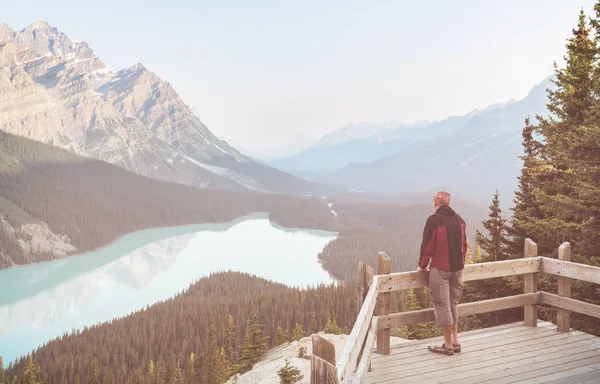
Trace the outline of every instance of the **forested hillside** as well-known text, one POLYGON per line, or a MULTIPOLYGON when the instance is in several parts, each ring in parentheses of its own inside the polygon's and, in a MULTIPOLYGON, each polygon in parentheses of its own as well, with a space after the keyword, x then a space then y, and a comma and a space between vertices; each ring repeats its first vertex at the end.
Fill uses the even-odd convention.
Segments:
MULTIPOLYGON (((0 224, 0 241, 5 245, 0 252, 0 268, 44 260, 89 250, 108 244, 124 234, 146 228, 207 222, 227 222, 252 212, 270 212, 272 220, 283 226, 339 231, 339 238, 327 246, 321 256, 327 269, 335 276, 344 280, 353 279, 358 261, 374 263, 377 251, 387 251, 394 260, 394 270, 413 269, 421 238, 422 226, 432 209, 429 205, 405 207, 395 203, 370 203, 363 201, 344 202, 307 197, 303 198, 274 194, 208 190, 155 180, 134 174, 111 164, 85 158, 64 150, 9 134, 0 131, 0 215, 5 219, 0 224), (39 228, 46 226, 57 240, 53 243, 35 240, 39 237, 39 228), (64 253, 56 255, 57 243, 63 244, 64 253), (332 214, 327 202, 331 201, 338 216, 332 214)), ((464 218, 475 226, 483 215, 475 209, 464 218)), ((429 196, 423 196, 425 202, 431 201, 429 196)))
MULTIPOLYGON (((176 298, 152 306, 127 317, 66 335, 51 342, 35 351, 33 356, 40 369, 43 383, 173 383, 174 370, 179 365, 181 371, 187 378, 193 370, 193 380, 185 383, 221 383, 228 373, 246 371, 269 347, 323 330, 330 318, 336 325, 347 330, 352 327, 357 312, 354 285, 325 285, 303 290, 295 289, 245 274, 230 272, 215 274, 200 280, 176 298), (160 379, 153 379, 149 369, 149 363, 161 370, 160 379), (253 342, 257 348, 248 348, 253 342)), ((9 377, 22 376, 28 359, 24 358, 15 366, 11 366, 7 371, 9 377)))

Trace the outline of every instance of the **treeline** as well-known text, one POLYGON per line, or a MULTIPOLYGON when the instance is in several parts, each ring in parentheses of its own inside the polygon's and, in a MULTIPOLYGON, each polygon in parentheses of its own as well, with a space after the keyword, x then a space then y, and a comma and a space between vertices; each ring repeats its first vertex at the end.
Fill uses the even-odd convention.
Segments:
POLYGON ((170 300, 159 303, 126 317, 66 334, 33 351, 32 355, 10 365, 7 371, 9 377, 23 377, 30 356, 39 367, 41 380, 46 383, 173 383, 170 378, 178 368, 184 373, 194 370, 194 383, 220 383, 233 374, 248 371, 268 348, 324 330, 328 326, 349 333, 357 313, 354 286, 326 285, 300 290, 241 273, 228 272, 214 274, 191 285, 187 291, 170 300), (151 378, 159 369, 161 373, 161 382, 151 378))
MULTIPOLYGON (((293 197, 285 195, 199 189, 178 184, 159 181, 134 174, 111 164, 85 158, 61 149, 0 131, 0 214, 16 230, 10 234, 0 221, 0 238, 5 246, 0 251, 0 268, 52 259, 56 255, 40 252, 27 252, 17 240, 29 241, 25 234, 20 233, 19 228, 24 223, 39 221, 47 224, 52 233, 66 235, 79 253, 103 246, 128 233, 147 228, 207 222, 226 222, 253 212, 270 212, 273 221, 283 226, 337 231, 340 237, 328 245, 320 256, 324 266, 331 274, 344 281, 352 281, 355 277, 359 260, 374 265, 378 251, 385 251, 392 257, 395 271, 414 269, 425 220, 432 211, 429 205, 405 207, 399 204, 337 201, 332 200, 338 216, 334 217, 327 205, 328 199, 293 197)), ((468 223, 476 225, 485 214, 475 211, 464 216, 468 223)))

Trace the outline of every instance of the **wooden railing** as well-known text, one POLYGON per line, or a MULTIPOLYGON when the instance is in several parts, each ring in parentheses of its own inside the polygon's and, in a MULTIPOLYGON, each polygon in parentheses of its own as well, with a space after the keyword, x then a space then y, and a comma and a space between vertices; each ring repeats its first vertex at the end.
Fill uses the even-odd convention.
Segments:
MULTIPOLYGON (((311 359, 311 384, 332 384, 361 383, 370 368, 371 356, 375 347, 376 353, 385 355, 390 353, 390 332, 393 327, 434 321, 433 308, 409 312, 389 313, 391 292, 419 288, 427 285, 426 274, 418 272, 391 273, 391 261, 385 253, 378 253, 377 275, 371 267, 363 263, 359 263, 358 296, 359 314, 339 359, 335 359, 335 348, 333 344, 319 335, 313 335, 313 347, 311 359)), ((537 255, 537 245, 530 239, 525 240, 525 258, 495 262, 467 264, 463 271, 463 282, 516 275, 524 275, 524 294, 486 300, 458 305, 459 316, 465 316, 512 308, 524 307, 524 325, 533 327, 537 326, 537 305, 549 305, 557 308, 557 331, 562 332, 570 332, 570 311, 592 316, 600 319, 600 306, 584 302, 570 298, 570 281, 573 279, 600 284, 600 268, 571 262, 570 243, 564 243, 559 247, 558 260, 537 255), (537 290, 537 280, 540 273, 552 274, 558 276, 558 295, 537 290)))

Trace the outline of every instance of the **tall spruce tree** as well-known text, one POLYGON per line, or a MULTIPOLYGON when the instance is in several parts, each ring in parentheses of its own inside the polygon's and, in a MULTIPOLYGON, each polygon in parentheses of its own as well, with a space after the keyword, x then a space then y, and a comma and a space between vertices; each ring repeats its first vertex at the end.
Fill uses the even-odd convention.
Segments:
POLYGON ((225 349, 226 354, 229 361, 229 365, 232 366, 236 363, 236 359, 237 355, 236 350, 236 345, 237 341, 236 334, 236 330, 234 322, 232 315, 228 315, 224 326, 223 335, 223 346, 225 349))
POLYGON ((21 384, 44 384, 40 377, 40 369, 39 365, 35 363, 32 355, 29 355, 27 363, 25 366, 22 379, 21 380, 21 384))
POLYGON ((534 129, 528 116, 525 120, 525 126, 522 133, 523 138, 522 142, 524 153, 520 158, 523 162, 521 174, 518 178, 519 184, 513 201, 515 205, 511 208, 513 215, 510 226, 507 226, 507 233, 510 237, 508 247, 508 253, 510 258, 519 258, 523 257, 525 237, 538 238, 536 231, 539 230, 531 222, 530 218, 543 218, 542 213, 539 208, 539 204, 535 201, 534 190, 535 186, 534 179, 534 174, 539 171, 541 164, 539 157, 538 159, 541 144, 534 138, 533 133, 534 129))
POLYGON ((483 227, 489 232, 489 237, 486 236, 478 230, 476 232, 476 241, 486 252, 488 256, 486 261, 495 261, 506 260, 508 257, 507 246, 508 244, 506 228, 507 228, 506 221, 507 220, 502 217, 498 192, 496 191, 490 206, 489 219, 482 221, 483 227))
POLYGON ((583 239, 591 219, 588 209, 578 199, 578 194, 575 186, 581 177, 577 168, 581 166, 575 155, 578 151, 578 138, 587 129, 585 125, 595 100, 592 91, 593 77, 596 55, 596 45, 587 23, 585 13, 581 10, 577 27, 573 31, 573 35, 566 44, 565 68, 560 68, 555 64, 555 90, 548 90, 550 117, 537 116, 538 124, 533 126, 533 132, 541 137, 538 149, 539 168, 529 169, 532 177, 534 197, 542 216, 521 218, 527 223, 524 227, 536 228, 535 238, 542 254, 550 254, 564 241, 570 240, 575 243, 580 243, 583 239))
POLYGON ((242 350, 242 355, 240 363, 241 369, 240 373, 244 373, 250 370, 253 366, 267 350, 267 345, 268 337, 264 335, 263 326, 259 323, 258 316, 254 315, 251 319, 250 324, 242 350))

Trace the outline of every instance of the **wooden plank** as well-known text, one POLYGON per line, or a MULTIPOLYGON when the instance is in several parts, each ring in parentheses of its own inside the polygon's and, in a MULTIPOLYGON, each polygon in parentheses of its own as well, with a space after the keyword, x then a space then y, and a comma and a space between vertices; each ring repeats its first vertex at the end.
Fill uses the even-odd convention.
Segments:
POLYGON ((600 306, 570 298, 565 297, 561 297, 557 295, 545 292, 541 292, 541 298, 540 303, 575 312, 594 317, 600 318, 600 306))
MULTIPOLYGON (((592 379, 600 379, 600 363, 571 369, 549 374, 544 376, 537 377, 535 381, 536 383, 559 384, 565 384, 580 383, 592 379)), ((596 381, 600 383, 600 380, 596 381)))
POLYGON ((584 346, 576 344, 574 347, 563 350, 560 348, 548 348, 546 353, 538 351, 532 352, 526 355, 514 355, 514 359, 508 362, 504 358, 500 358, 488 367, 482 368, 472 366, 462 372, 453 374, 453 382, 464 384, 471 383, 479 383, 483 381, 490 384, 494 382, 501 383, 508 383, 507 376, 515 375, 525 373, 531 373, 533 377, 541 374, 540 370, 549 367, 555 367, 559 370, 569 369, 568 363, 575 362, 589 358, 596 358, 600 359, 599 349, 591 349, 589 339, 584 346), (491 380, 492 375, 495 379, 491 380))
POLYGON ((600 351, 593 346, 598 342, 593 338, 571 344, 564 349, 553 346, 548 346, 543 349, 537 349, 533 347, 526 351, 521 351, 517 343, 509 355, 499 355, 494 359, 481 362, 474 362, 461 368, 452 368, 453 362, 442 359, 436 361, 437 371, 430 374, 422 374, 420 379, 425 383, 440 376, 447 376, 452 378, 447 382, 454 382, 464 384, 485 382, 490 384, 494 382, 503 383, 509 383, 508 376, 531 372, 534 378, 539 369, 555 366, 560 370, 562 364, 600 355, 600 351))
POLYGON ((319 357, 325 361, 333 365, 337 364, 336 363, 335 352, 335 345, 328 340, 316 334, 312 336, 312 354, 319 357))
MULTIPOLYGON (((559 308, 557 312, 557 328, 558 332, 570 332, 570 312, 567 310, 559 308)), ((560 276, 558 278, 558 296, 570 298, 571 292, 571 281, 568 277, 560 276)), ((558 254, 559 260, 564 261, 571 261, 571 250, 569 242, 565 242, 559 247, 558 254)))
POLYGON ((560 260, 544 257, 542 257, 541 264, 541 272, 570 278, 591 283, 600 284, 600 267, 560 260))
POLYGON ((372 372, 368 374, 368 381, 373 382, 390 377, 403 378, 409 381, 411 376, 421 379, 425 382, 432 381, 450 373, 461 374, 465 371, 483 369, 502 363, 507 363, 546 354, 551 354, 556 352, 555 346, 559 344, 562 350, 582 350, 582 348, 591 348, 597 341, 593 336, 575 336, 558 333, 553 329, 553 333, 541 338, 531 339, 521 336, 520 340, 490 342, 489 344, 482 344, 476 349, 468 347, 467 352, 455 355, 451 360, 442 355, 434 355, 430 352, 419 360, 415 362, 400 356, 388 360, 385 365, 377 364, 372 372))
MULTIPOLYGON (((540 272, 541 256, 524 259, 518 259, 484 263, 471 264, 467 264, 463 270, 462 277, 463 282, 486 279, 540 272)), ((380 287, 380 292, 388 292, 419 288, 427 285, 427 278, 426 274, 415 271, 411 272, 394 273, 381 278, 379 281, 380 287)))
POLYGON ((366 353, 363 355, 359 365, 358 365, 356 373, 352 384, 361 384, 363 381, 368 370, 369 370, 371 359, 372 354, 376 339, 377 329, 377 321, 375 317, 372 322, 372 325, 367 336, 366 343, 366 353))
POLYGON ((594 340, 588 336, 573 336, 568 334, 558 333, 553 328, 550 332, 543 332, 532 338, 524 336, 492 340, 488 343, 472 344, 468 343, 464 344, 464 352, 455 355, 453 360, 449 361, 442 355, 434 355, 428 351, 425 345, 419 350, 422 354, 394 355, 391 359, 375 362, 373 371, 369 373, 369 377, 374 377, 385 374, 409 370, 423 373, 443 369, 438 364, 449 364, 448 368, 460 369, 461 367, 479 363, 484 364, 487 360, 490 366, 495 359, 535 350, 541 350, 551 348, 558 343, 563 347, 567 348, 585 339, 594 340), (440 359, 440 361, 435 361, 432 365, 432 359, 440 359))
MULTIPOLYGON (((388 355, 390 352, 390 328, 382 328, 378 330, 376 340, 377 338, 377 353, 383 355, 388 355)), ((391 292, 380 292, 377 298, 378 303, 375 315, 389 315, 390 311, 390 300, 391 292)), ((391 259, 383 252, 378 253, 377 274, 379 276, 389 274, 391 273, 391 259)))
MULTIPOLYGON (((533 327, 537 326, 537 305, 533 305, 529 304, 524 306, 524 319, 525 325, 533 327)), ((532 293, 537 291, 537 281, 538 273, 527 273, 524 277, 524 293, 532 293)), ((534 257, 538 256, 537 244, 530 239, 525 239, 524 254, 525 259, 534 257)))
MULTIPOLYGON (((465 351, 470 352, 482 349, 489 349, 492 344, 495 347, 499 347, 518 343, 524 340, 536 340, 556 336, 579 338, 584 337, 593 337, 588 335, 574 335, 557 333, 554 327, 548 328, 541 328, 521 327, 528 328, 530 333, 522 332, 521 329, 515 330, 511 333, 506 333, 478 338, 465 339, 461 337, 460 341, 465 351), (531 332, 535 329, 535 333, 531 332)), ((421 340, 421 344, 415 344, 410 347, 394 351, 390 356, 394 358, 389 359, 385 356, 376 356, 373 358, 374 366, 379 368, 396 359, 401 359, 407 363, 418 362, 422 360, 431 358, 431 352, 427 350, 427 345, 438 344, 432 339, 421 340)))
POLYGON ((373 316, 378 292, 378 276, 375 276, 373 282, 370 287, 363 305, 352 330, 347 340, 343 351, 337 363, 338 371, 339 383, 349 382, 347 380, 356 367, 356 363, 360 348, 369 328, 369 324, 373 316))
MULTIPOLYGON (((540 299, 540 292, 531 293, 480 301, 476 302, 459 304, 458 309, 459 317, 464 316, 494 311, 520 307, 527 305, 538 304, 540 299)), ((405 325, 416 324, 424 322, 434 321, 434 316, 433 309, 426 309, 424 310, 396 313, 385 316, 377 316, 378 322, 380 329, 391 329, 389 328, 405 325)))
POLYGON ((338 384, 338 376, 337 367, 331 364, 315 355, 311 355, 311 373, 310 380, 311 384, 338 384))

